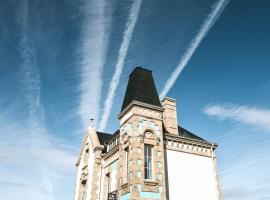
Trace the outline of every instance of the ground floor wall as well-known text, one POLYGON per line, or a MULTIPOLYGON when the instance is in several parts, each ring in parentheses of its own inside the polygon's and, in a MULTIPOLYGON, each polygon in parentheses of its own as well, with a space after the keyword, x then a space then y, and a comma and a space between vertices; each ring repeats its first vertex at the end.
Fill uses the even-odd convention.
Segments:
POLYGON ((166 150, 167 158, 168 182, 169 200, 181 200, 179 199, 187 200, 219 200, 219 194, 216 177, 215 166, 213 159, 209 157, 187 153, 171 150, 166 150))

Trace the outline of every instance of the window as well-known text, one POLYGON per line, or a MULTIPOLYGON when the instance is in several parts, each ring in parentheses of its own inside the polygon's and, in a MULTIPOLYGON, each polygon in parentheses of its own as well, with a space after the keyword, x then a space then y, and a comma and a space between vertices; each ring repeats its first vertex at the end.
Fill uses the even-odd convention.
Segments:
POLYGON ((125 163, 124 170, 125 168, 124 175, 125 178, 124 179, 126 183, 128 180, 128 175, 129 161, 129 148, 127 148, 129 147, 125 148, 125 163))
POLYGON ((144 149, 144 173, 145 171, 144 178, 147 179, 152 179, 152 148, 154 148, 150 145, 145 144, 144 149))
POLYGON ((88 148, 85 152, 84 159, 84 165, 87 165, 88 163, 89 154, 89 150, 88 148))
POLYGON ((108 186, 107 184, 108 192, 109 194, 111 191, 111 177, 109 172, 106 176, 107 176, 108 186))

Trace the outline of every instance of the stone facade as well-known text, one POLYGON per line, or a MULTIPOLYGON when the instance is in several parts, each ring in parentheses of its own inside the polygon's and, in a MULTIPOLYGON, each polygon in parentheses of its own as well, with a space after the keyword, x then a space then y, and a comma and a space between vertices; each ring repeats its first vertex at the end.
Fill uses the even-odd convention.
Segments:
MULTIPOLYGON (((77 164, 77 175, 74 200, 177 200, 181 199, 190 200, 221 200, 221 195, 216 160, 215 151, 217 145, 209 142, 193 134, 179 126, 177 121, 176 100, 169 98, 165 98, 159 104, 159 99, 152 99, 148 97, 142 97, 140 102, 137 98, 130 101, 129 95, 127 98, 129 103, 125 102, 125 106, 121 111, 118 117, 120 122, 119 130, 112 135, 104 133, 98 132, 93 128, 89 128, 86 134, 77 164), (182 184, 182 188, 177 186, 182 184)), ((135 77, 139 75, 148 79, 151 71, 140 68, 133 71, 131 80, 146 81, 135 77)), ((132 83, 132 88, 144 85, 132 83)), ((151 94, 156 94, 156 91, 150 91, 151 94)), ((155 85, 150 87, 155 90, 155 85)), ((128 94, 132 96, 129 90, 128 94)))
POLYGON ((150 196, 153 199, 166 199, 165 177, 164 160, 163 136, 162 119, 162 115, 163 109, 146 104, 134 102, 121 113, 119 117, 121 122, 120 131, 120 162, 119 170, 120 174, 120 192, 121 199, 130 199, 134 200, 139 199, 149 199, 150 196), (153 158, 153 176, 151 180, 145 179, 144 152, 144 145, 151 145, 153 158), (129 148, 129 155, 128 160, 125 160, 125 149, 129 148), (129 164, 128 173, 124 169, 127 162, 129 164))

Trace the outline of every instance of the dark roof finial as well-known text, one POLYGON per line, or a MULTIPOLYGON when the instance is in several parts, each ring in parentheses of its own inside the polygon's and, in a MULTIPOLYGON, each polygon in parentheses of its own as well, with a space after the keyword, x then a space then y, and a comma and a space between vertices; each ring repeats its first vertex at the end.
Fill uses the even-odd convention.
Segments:
POLYGON ((92 118, 90 118, 90 127, 94 128, 94 119, 92 118))

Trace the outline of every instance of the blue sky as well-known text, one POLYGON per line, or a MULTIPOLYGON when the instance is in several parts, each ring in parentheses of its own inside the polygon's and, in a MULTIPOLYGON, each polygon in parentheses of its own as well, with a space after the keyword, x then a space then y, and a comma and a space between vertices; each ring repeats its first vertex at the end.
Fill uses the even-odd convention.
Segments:
POLYGON ((129 74, 135 66, 143 66, 152 70, 159 93, 177 99, 178 117, 180 125, 208 140, 220 144, 217 153, 221 183, 224 200, 263 200, 270 199, 269 189, 270 185, 270 95, 270 56, 270 24, 269 1, 233 0, 229 1, 213 0, 127 1, 83 0, 75 1, 61 0, 34 1, 28 0, 1 0, 0 5, 0 162, 0 199, 59 200, 72 198, 74 190, 75 164, 86 127, 89 123, 89 118, 95 118, 97 128, 111 133, 118 129, 118 117, 129 74))

